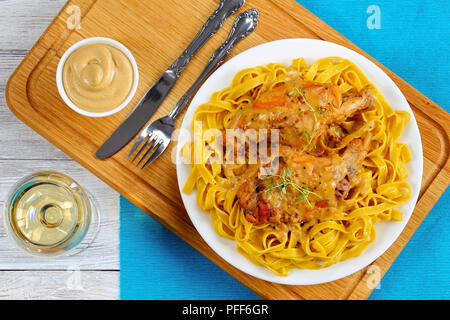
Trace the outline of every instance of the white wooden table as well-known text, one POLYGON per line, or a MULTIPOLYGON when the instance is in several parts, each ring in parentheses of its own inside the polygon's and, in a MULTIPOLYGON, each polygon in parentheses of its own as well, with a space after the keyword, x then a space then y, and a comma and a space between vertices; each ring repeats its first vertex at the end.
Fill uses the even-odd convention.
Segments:
POLYGON ((2 205, 8 191, 14 182, 26 175, 41 170, 53 170, 67 174, 75 179, 96 197, 101 206, 101 227, 100 232, 92 247, 76 256, 45 260, 31 257, 18 250, 7 236, 0 222, 0 299, 119 299, 119 195, 108 186, 16 118, 9 109, 5 100, 5 87, 9 77, 62 7, 67 0, 1 0, 0 5, 0 186, 0 205, 2 205))

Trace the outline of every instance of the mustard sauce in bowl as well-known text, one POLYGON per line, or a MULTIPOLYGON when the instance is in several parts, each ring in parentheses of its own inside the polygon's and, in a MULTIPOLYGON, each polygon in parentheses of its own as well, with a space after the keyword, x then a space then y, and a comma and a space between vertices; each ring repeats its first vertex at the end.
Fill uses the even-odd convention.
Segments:
POLYGON ((61 96, 69 107, 81 114, 93 117, 107 116, 119 111, 129 103, 136 90, 138 80, 137 67, 136 63, 130 52, 122 45, 114 40, 106 38, 88 38, 77 43, 66 51, 58 66, 57 75, 57 85, 61 96))
POLYGON ((131 90, 133 82, 133 70, 130 60, 119 50, 109 45, 99 43, 80 47, 69 56, 64 66, 63 73, 63 82, 64 88, 70 100, 80 108, 92 112, 102 112, 109 111, 120 105, 127 97, 131 90))

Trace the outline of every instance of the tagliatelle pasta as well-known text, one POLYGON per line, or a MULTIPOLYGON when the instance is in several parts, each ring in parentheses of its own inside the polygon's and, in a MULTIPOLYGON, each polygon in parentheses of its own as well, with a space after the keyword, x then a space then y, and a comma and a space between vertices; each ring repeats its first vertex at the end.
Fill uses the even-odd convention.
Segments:
POLYGON ((193 122, 194 142, 186 144, 182 149, 183 157, 192 163, 192 170, 182 191, 186 193, 197 191, 197 203, 204 212, 210 215, 213 228, 221 236, 236 241, 238 251, 250 260, 280 275, 287 276, 292 268, 318 269, 359 255, 376 239, 375 224, 380 221, 402 221, 402 213, 396 208, 411 197, 411 189, 406 180, 408 173, 405 165, 411 158, 408 146, 397 141, 410 118, 409 112, 393 110, 378 91, 353 62, 337 57, 327 57, 308 66, 303 58, 295 59, 289 67, 275 63, 243 70, 234 77, 231 86, 213 94, 208 102, 196 108, 193 122), (256 131, 256 144, 267 143, 278 151, 269 152, 266 161, 251 162, 250 141, 244 140, 244 161, 235 161, 235 155, 227 154, 226 147, 240 136, 229 139, 226 132, 231 130, 256 131), (279 162, 275 170, 261 174, 263 168, 272 168, 275 159, 279 162), (276 141, 270 134, 276 130, 279 135, 276 141))

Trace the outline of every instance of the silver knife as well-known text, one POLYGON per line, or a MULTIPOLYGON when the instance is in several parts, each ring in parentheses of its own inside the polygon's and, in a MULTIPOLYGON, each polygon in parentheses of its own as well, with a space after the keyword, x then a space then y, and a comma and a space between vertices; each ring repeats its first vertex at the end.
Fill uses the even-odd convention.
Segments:
POLYGON ((182 54, 156 82, 145 95, 130 114, 97 151, 95 156, 100 159, 104 159, 110 157, 121 149, 136 135, 152 116, 166 97, 188 63, 198 51, 220 28, 225 23, 226 19, 242 7, 246 0, 222 0, 215 11, 209 18, 200 31, 188 47, 182 54))

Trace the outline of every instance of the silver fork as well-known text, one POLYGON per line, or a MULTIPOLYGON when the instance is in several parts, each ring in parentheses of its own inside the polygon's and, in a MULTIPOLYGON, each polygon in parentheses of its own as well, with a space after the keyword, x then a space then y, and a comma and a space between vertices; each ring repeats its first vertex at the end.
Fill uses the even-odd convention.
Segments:
POLYGON ((233 26, 227 39, 213 54, 199 77, 176 104, 172 110, 168 115, 153 122, 145 128, 143 130, 137 139, 127 157, 127 160, 137 150, 136 154, 131 161, 133 163, 146 148, 147 150, 136 165, 138 167, 150 153, 151 155, 143 164, 141 169, 145 168, 161 155, 169 145, 174 130, 175 120, 201 85, 225 60, 236 43, 242 40, 254 31, 258 23, 258 11, 255 9, 251 9, 240 14, 234 22, 233 26))

